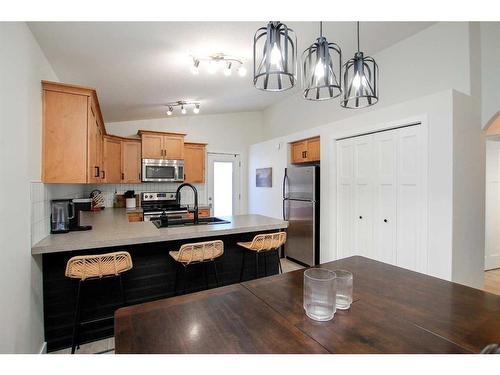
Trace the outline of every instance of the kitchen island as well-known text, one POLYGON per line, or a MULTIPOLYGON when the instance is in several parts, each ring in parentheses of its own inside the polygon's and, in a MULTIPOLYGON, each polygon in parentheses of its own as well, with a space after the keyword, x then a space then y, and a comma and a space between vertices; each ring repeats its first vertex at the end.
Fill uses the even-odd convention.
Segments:
MULTIPOLYGON (((151 222, 128 222, 126 209, 107 209, 100 212, 82 212, 82 225, 92 225, 93 230, 50 235, 32 247, 32 254, 43 256, 43 277, 45 338, 50 351, 70 346, 76 294, 76 282, 64 276, 66 263, 74 255, 98 254, 122 250, 128 251, 132 255, 133 269, 123 274, 123 282, 127 305, 136 304, 174 296, 175 292, 176 265, 169 255, 169 251, 178 250, 182 244, 220 239, 224 242, 224 255, 216 260, 220 279, 218 284, 229 285, 239 282, 240 269, 243 251, 236 243, 242 241, 250 241, 258 233, 274 232, 286 229, 289 224, 285 221, 258 215, 241 215, 222 217, 230 223, 207 225, 192 225, 164 228, 158 228, 151 222)), ((81 336, 82 342, 113 336, 113 322, 99 319, 104 316, 112 316, 115 309, 121 306, 119 283, 114 279, 104 279, 88 283, 85 289, 85 299, 82 319, 96 321, 82 329, 81 336)), ((206 282, 202 267, 193 266, 189 271, 189 281, 185 287, 186 292, 195 292, 206 288, 206 282)), ((276 254, 269 254, 259 259, 259 277, 278 273, 276 254)), ((243 280, 255 279, 255 264, 254 257, 246 256, 243 280)), ((215 274, 208 272, 208 288, 216 287, 215 274)))
POLYGON ((346 269, 354 274, 354 294, 351 309, 343 311, 337 310, 333 320, 325 322, 316 322, 306 316, 303 309, 303 270, 245 282, 220 288, 119 309, 115 315, 115 353, 349 353, 353 354, 372 353, 478 353, 488 344, 500 342, 500 296, 365 258, 356 256, 320 265, 328 269, 346 269))

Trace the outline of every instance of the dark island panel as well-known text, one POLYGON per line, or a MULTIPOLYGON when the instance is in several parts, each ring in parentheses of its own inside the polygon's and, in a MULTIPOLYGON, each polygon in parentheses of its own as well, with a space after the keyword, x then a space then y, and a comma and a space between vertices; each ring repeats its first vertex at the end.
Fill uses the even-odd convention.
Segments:
MULTIPOLYGON (((68 279, 65 275, 66 262, 73 256, 80 255, 99 254, 122 250, 128 251, 132 256, 133 268, 122 276, 127 306, 174 296, 176 272, 178 266, 169 255, 169 251, 178 250, 183 243, 208 241, 222 238, 225 247, 223 256, 215 260, 219 277, 219 285, 238 284, 243 251, 236 243, 242 241, 250 241, 258 233, 276 232, 275 230, 255 233, 244 233, 191 240, 163 242, 75 251, 43 254, 44 315, 45 337, 49 351, 53 351, 71 346, 71 342, 76 294, 77 280, 68 279)), ((83 291, 82 320, 97 320, 105 316, 112 316, 115 310, 122 306, 118 278, 104 278, 104 279, 86 282, 83 291)), ((113 336, 114 332, 112 318, 89 324, 82 328, 80 335, 82 343, 113 336)), ((187 280, 184 291, 189 294, 206 288, 203 265, 193 265, 188 268, 187 280)), ((266 269, 268 275, 278 274, 277 257, 274 252, 259 256, 259 276, 264 277, 266 269)), ((255 279, 255 256, 246 253, 243 281, 255 279)), ((210 264, 207 268, 209 288, 216 288, 216 283, 213 268, 210 264)), ((179 291, 184 288, 181 282, 179 291)))

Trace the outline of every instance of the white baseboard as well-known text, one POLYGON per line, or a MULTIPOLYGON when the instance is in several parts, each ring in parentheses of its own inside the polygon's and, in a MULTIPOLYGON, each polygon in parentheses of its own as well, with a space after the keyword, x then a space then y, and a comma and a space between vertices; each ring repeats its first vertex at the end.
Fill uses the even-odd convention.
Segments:
POLYGON ((40 354, 47 354, 47 342, 44 342, 41 347, 39 353, 40 354))

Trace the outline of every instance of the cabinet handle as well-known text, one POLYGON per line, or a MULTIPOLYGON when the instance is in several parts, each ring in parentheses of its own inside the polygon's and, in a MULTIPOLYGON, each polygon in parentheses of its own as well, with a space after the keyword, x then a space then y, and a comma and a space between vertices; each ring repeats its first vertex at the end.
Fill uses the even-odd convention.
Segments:
POLYGON ((309 157, 307 156, 308 152, 309 151, 304 151, 305 155, 305 158, 309 157))
POLYGON ((97 178, 100 176, 99 166, 95 166, 94 169, 95 167, 95 173, 94 177, 97 178))
POLYGON ((121 173, 122 179, 123 181, 124 179, 124 173, 121 173))
POLYGON ((105 171, 103 171, 105 170, 101 171, 102 177, 100 178, 105 179, 105 171))

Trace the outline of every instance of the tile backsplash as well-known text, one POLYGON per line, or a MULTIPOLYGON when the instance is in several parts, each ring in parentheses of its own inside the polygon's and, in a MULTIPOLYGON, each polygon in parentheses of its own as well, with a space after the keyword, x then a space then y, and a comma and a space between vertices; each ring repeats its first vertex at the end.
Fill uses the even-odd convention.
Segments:
POLYGON ((31 182, 30 198, 31 202, 31 243, 34 244, 41 240, 50 234, 50 201, 53 199, 65 199, 83 197, 85 193, 85 185, 73 184, 44 184, 38 181, 31 182))
MULTIPOLYGON (((103 193, 105 202, 105 207, 113 207, 113 201, 114 193, 122 194, 128 190, 134 190, 138 195, 142 192, 175 192, 180 183, 152 183, 130 184, 94 184, 90 185, 82 184, 44 184, 38 181, 33 181, 31 184, 31 191, 30 195, 31 205, 31 243, 35 244, 50 234, 50 201, 53 199, 63 199, 88 197, 91 191, 97 189, 103 193)), ((207 205, 207 193, 206 184, 192 184, 198 189, 199 205, 207 205)), ((194 195, 191 189, 186 188, 181 191, 181 204, 194 204, 194 195)))
MULTIPOLYGON (((109 184, 85 185, 85 194, 88 195, 91 191, 96 189, 101 191, 104 197, 105 207, 113 207, 113 200, 115 192, 118 194, 122 194, 128 190, 134 190, 136 194, 140 194, 142 192, 175 192, 180 183, 149 183, 131 184, 109 184)), ((198 192, 199 205, 207 205, 207 195, 206 184, 193 184, 196 188, 198 192)), ((185 187, 181 192, 181 204, 194 204, 194 195, 191 189, 185 187)))

